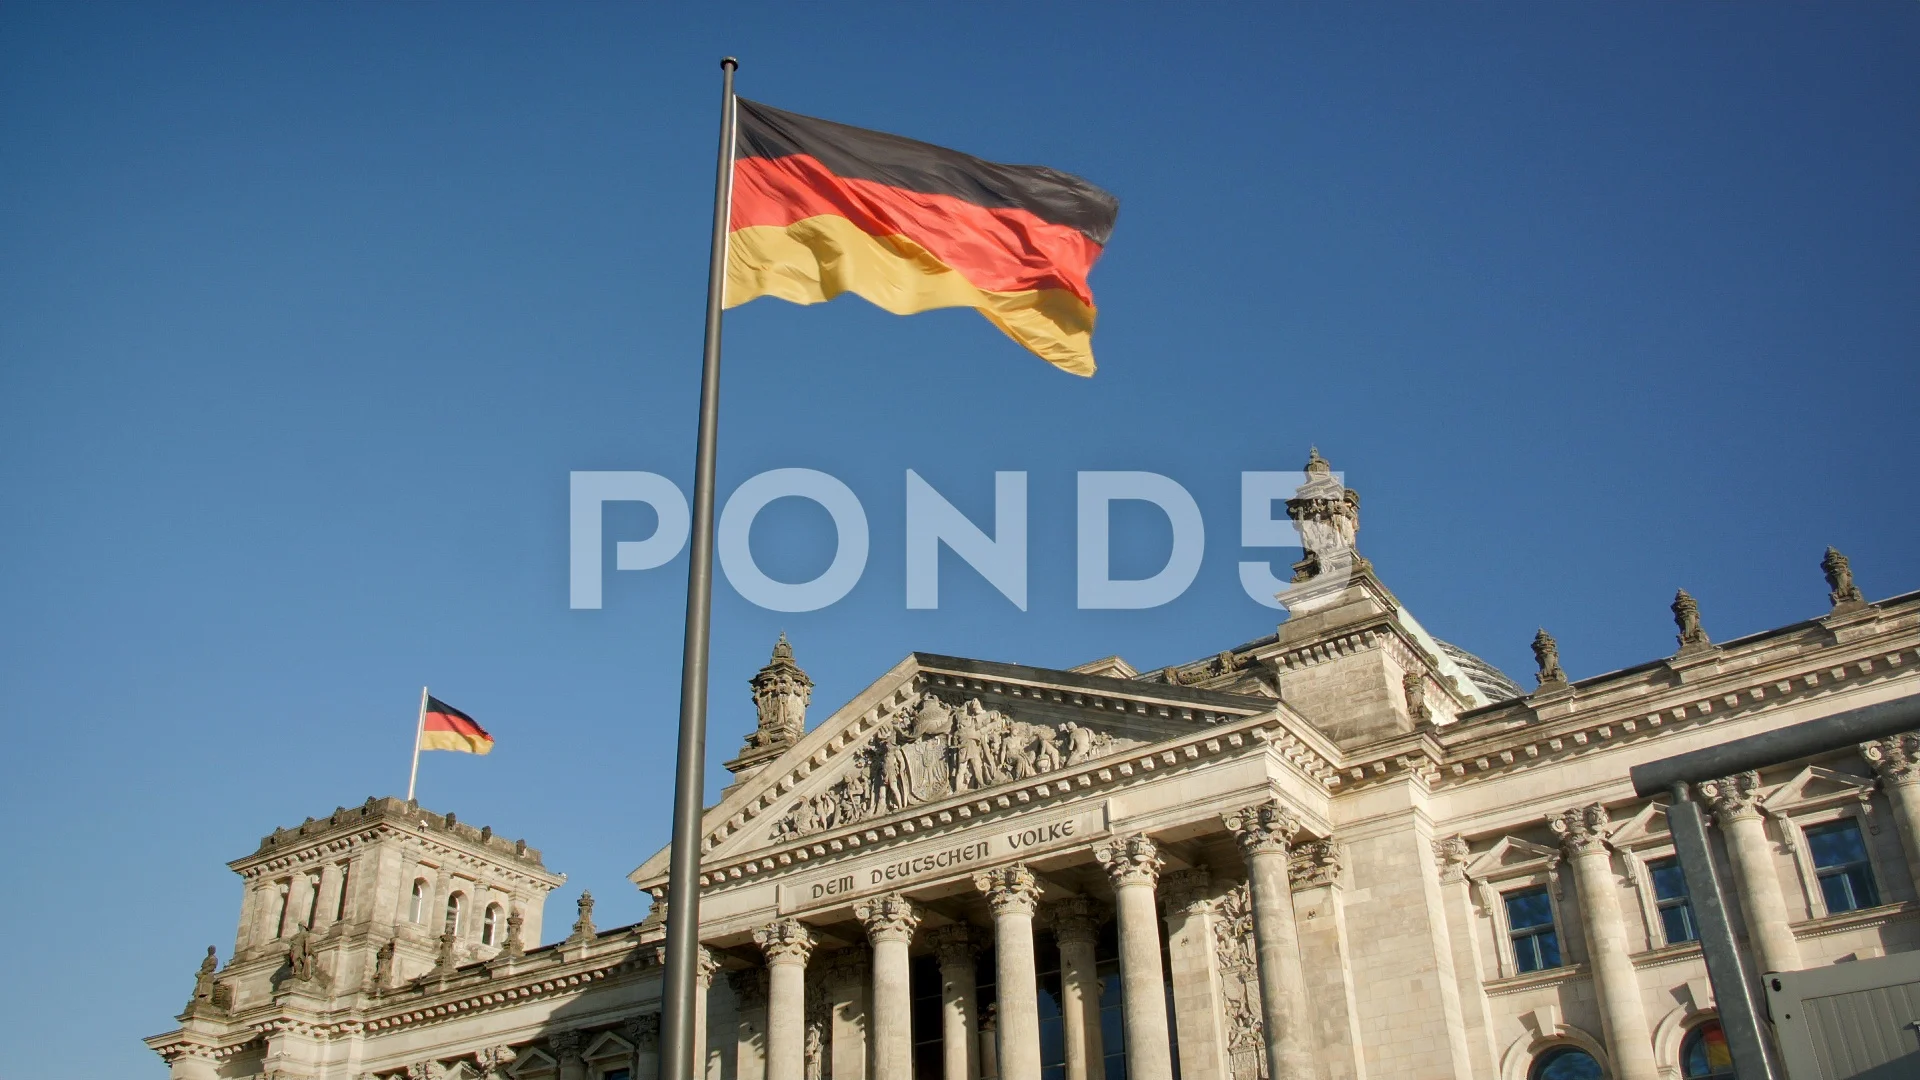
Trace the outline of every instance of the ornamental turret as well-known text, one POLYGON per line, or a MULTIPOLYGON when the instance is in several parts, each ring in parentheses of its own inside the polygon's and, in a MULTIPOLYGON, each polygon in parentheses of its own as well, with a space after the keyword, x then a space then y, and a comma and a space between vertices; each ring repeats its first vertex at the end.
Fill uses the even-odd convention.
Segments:
POLYGON ((805 732, 805 719, 813 682, 795 662, 791 646, 782 632, 773 650, 769 662, 754 675, 750 683, 757 716, 756 729, 747 735, 741 754, 725 766, 736 775, 736 784, 745 780, 799 740, 805 732))

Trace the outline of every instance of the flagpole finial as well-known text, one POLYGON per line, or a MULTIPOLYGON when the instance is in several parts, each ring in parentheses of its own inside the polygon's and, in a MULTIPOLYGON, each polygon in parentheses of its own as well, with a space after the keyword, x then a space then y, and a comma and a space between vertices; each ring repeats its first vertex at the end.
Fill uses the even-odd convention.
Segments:
POLYGON ((723 69, 733 70, 737 70, 739 66, 738 60, 734 57, 730 56, 726 56, 721 59, 720 64, 723 69))

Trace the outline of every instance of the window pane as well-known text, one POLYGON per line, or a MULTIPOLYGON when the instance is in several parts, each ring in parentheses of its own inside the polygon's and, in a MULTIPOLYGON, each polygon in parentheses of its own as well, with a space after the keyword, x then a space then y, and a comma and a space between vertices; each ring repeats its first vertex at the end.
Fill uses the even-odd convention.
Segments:
POLYGON ((1536 1061, 1529 1075, 1532 1080, 1602 1080, 1603 1074, 1597 1061, 1589 1054, 1576 1048, 1561 1047, 1550 1050, 1536 1061))
POLYGON ((1684 875, 1676 859, 1669 858, 1649 863, 1648 867, 1653 883, 1656 899, 1673 899, 1684 898, 1688 896, 1684 875))
POLYGON ((1507 894, 1506 903, 1510 929, 1515 931, 1553 924, 1551 906, 1546 890, 1542 888, 1507 894))
POLYGON ((1669 945, 1697 940, 1697 934, 1693 926, 1690 905, 1683 902, 1662 908, 1660 912, 1666 941, 1669 945))
POLYGON ((1733 1077, 1732 1058, 1723 1032, 1718 1022, 1707 1022, 1689 1034, 1683 1043, 1681 1058, 1683 1076, 1691 1080, 1698 1078, 1723 1078, 1729 1080, 1733 1077))
POLYGON ((1806 830, 1815 866, 1821 868, 1867 862, 1867 856, 1861 832, 1856 822, 1847 820, 1827 824, 1806 830))

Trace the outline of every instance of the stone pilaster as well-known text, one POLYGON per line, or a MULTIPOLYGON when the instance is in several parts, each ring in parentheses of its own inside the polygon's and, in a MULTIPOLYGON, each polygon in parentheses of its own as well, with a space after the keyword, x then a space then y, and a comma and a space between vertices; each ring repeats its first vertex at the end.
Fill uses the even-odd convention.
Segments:
POLYGON ((998 1074, 1004 1080, 1039 1080, 1041 1065, 1038 1018, 1038 996, 1032 925, 1039 888, 1032 874, 1024 865, 1016 864, 979 873, 974 877, 976 887, 985 894, 995 922, 996 993, 1000 1023, 997 1034, 998 1074))
POLYGON ((1131 1080, 1172 1080, 1171 1044, 1160 956, 1160 940, 1155 889, 1163 862, 1153 841, 1142 834, 1115 836, 1094 849, 1095 858, 1105 867, 1115 890, 1128 1053, 1128 1073, 1131 1080))
POLYGON ((766 1041, 767 1080, 805 1080, 805 1058, 806 964, 814 946, 814 935, 804 923, 788 917, 754 930, 753 936, 766 958, 768 991, 766 1041))
POLYGON ((829 1080, 866 1080, 869 1057, 868 1049, 869 1005, 871 975, 868 951, 858 947, 839 950, 825 960, 823 979, 831 1004, 829 1043, 831 1047, 831 1071, 829 1080))
POLYGON ((692 1043, 695 1079, 702 1080, 707 1077, 712 1056, 709 1023, 709 998, 714 978, 719 970, 718 962, 710 950, 703 945, 698 948, 696 967, 696 983, 694 999, 694 1029, 692 1043))
POLYGON ((1355 1080, 1364 1074, 1358 1006, 1353 977, 1353 957, 1341 901, 1343 858, 1340 846, 1331 838, 1292 844, 1289 869, 1300 961, 1309 1004, 1312 1051, 1326 1080, 1355 1080))
POLYGON ((1168 936, 1168 957, 1173 993, 1173 1018, 1183 1076, 1230 1076, 1225 1025, 1226 1008, 1222 999, 1214 939, 1211 874, 1205 869, 1188 869, 1167 874, 1157 888, 1168 936))
POLYGON ((1573 870, 1587 937, 1589 959, 1613 1076, 1619 1080, 1659 1080, 1640 984, 1632 961, 1610 853, 1606 842, 1607 810, 1597 803, 1548 816, 1548 822, 1573 870))
POLYGON ((1275 799, 1223 815, 1223 823, 1235 835, 1247 863, 1262 999, 1269 1080, 1310 1080, 1315 1076, 1309 1027, 1309 1010, 1292 898, 1290 843, 1299 828, 1298 815, 1275 799))
POLYGON ((1761 972, 1798 970, 1801 966, 1797 942, 1789 925, 1785 899, 1759 806, 1761 795, 1758 772, 1748 772, 1695 785, 1699 795, 1708 803, 1723 834, 1736 883, 1747 932, 1761 972))
POLYGON ((936 956, 942 984, 943 1024, 943 1080, 973 1080, 978 1076, 977 991, 975 967, 976 947, 970 927, 965 924, 956 924, 929 931, 928 942, 936 956))
POLYGON ((1874 769, 1892 805, 1902 847, 1917 895, 1920 896, 1920 730, 1860 745, 1860 753, 1874 769))
POLYGON ((1088 897, 1069 897, 1051 906, 1049 917, 1061 957, 1063 1030, 1066 1061, 1066 1080, 1104 1080, 1104 1047, 1100 1021, 1101 984, 1098 978, 1096 948, 1100 926, 1108 915, 1103 905, 1088 897))
POLYGON ((659 1053, 660 1013, 648 1013, 628 1019, 622 1027, 622 1033, 634 1046, 632 1069, 634 1080, 659 1080, 660 1068, 659 1053))
POLYGON ((896 893, 857 903, 853 911, 867 931, 872 950, 871 1042, 874 1080, 913 1080, 910 983, 908 947, 921 918, 913 902, 896 893))
POLYGON ((1497 1060, 1493 1034, 1492 1010, 1482 982, 1483 960, 1481 955, 1471 883, 1464 872, 1470 856, 1470 845, 1463 837, 1455 836, 1433 841, 1432 845, 1441 887, 1455 974, 1467 1036, 1467 1046, 1475 1075, 1494 1076, 1497 1060))

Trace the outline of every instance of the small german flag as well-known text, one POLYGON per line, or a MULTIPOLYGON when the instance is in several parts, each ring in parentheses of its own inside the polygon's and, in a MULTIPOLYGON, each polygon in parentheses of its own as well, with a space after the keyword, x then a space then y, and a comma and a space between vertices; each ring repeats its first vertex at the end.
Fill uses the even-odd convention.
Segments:
POLYGON ((483 755, 489 753, 493 745, 493 738, 465 713, 429 695, 423 714, 419 745, 423 750, 449 750, 483 755))
POLYGON ((1024 347, 1066 371, 1089 376, 1096 370, 1090 342, 1096 314, 1087 277, 1112 232, 1118 204, 1114 196, 1078 177, 1044 167, 999 164, 915 140, 791 113, 739 98, 724 306, 734 307, 764 295, 811 305, 850 291, 897 315, 945 307, 974 307, 1024 347))

